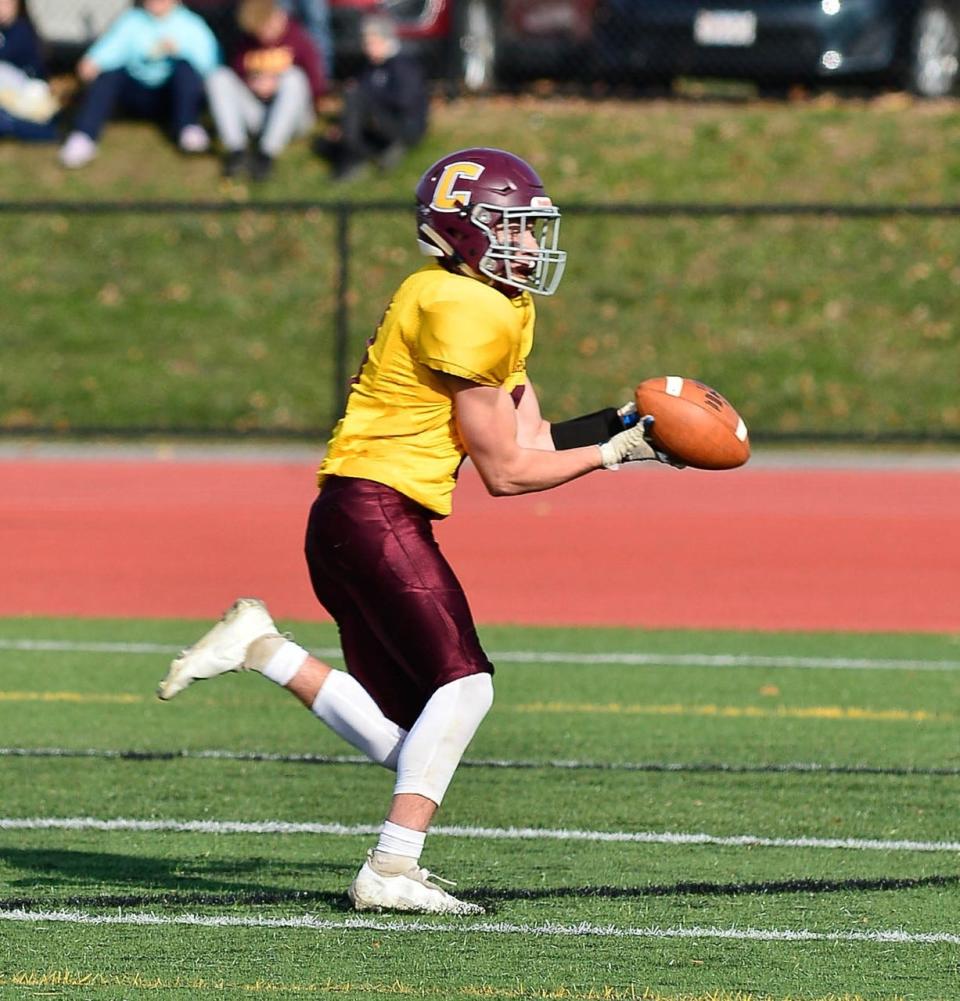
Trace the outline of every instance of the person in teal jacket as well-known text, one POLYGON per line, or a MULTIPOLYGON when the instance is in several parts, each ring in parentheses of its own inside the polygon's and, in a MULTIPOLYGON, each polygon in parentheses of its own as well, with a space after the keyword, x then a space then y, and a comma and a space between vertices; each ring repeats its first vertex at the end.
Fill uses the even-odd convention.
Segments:
POLYGON ((205 21, 176 0, 142 0, 141 6, 121 14, 83 56, 77 67, 77 76, 87 87, 70 133, 60 151, 60 162, 67 168, 82 168, 94 158, 103 127, 116 110, 167 125, 175 142, 184 153, 205 152, 210 139, 198 119, 204 102, 204 80, 220 63, 219 43, 205 21))

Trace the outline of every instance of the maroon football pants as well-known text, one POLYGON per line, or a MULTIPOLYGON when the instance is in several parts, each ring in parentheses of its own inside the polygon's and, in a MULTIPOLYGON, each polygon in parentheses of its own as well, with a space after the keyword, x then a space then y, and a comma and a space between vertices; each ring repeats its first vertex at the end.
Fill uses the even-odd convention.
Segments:
POLYGON ((305 551, 314 593, 338 625, 347 669, 365 688, 388 718, 409 730, 433 692, 453 680, 476 673, 494 671, 482 649, 463 588, 441 552, 433 534, 431 512, 392 488, 367 479, 329 476, 309 513, 305 551))

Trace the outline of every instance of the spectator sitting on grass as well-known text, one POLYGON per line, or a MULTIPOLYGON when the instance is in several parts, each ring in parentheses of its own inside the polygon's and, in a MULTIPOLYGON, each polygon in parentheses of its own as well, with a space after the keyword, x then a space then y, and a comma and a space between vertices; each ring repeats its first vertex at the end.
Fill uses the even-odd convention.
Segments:
POLYGON ((117 107, 134 116, 170 125, 173 138, 184 153, 202 153, 209 147, 209 137, 198 121, 204 99, 204 79, 219 63, 219 45, 211 30, 200 16, 182 6, 179 0, 142 0, 142 7, 124 12, 89 49, 77 66, 77 75, 87 88, 71 132, 60 151, 60 162, 67 168, 82 168, 94 158, 102 129, 117 107))
POLYGON ((401 52, 395 24, 388 16, 374 14, 363 19, 362 40, 366 63, 358 78, 345 85, 341 122, 314 143, 314 152, 330 161, 336 179, 346 181, 361 175, 372 160, 385 170, 395 166, 404 151, 418 142, 426 132, 429 101, 423 69, 418 60, 401 52))
POLYGON ((206 85, 209 104, 224 152, 223 176, 235 177, 247 169, 254 180, 264 180, 270 174, 274 160, 295 136, 308 134, 315 122, 315 103, 326 93, 327 83, 321 59, 305 29, 291 18, 274 0, 242 0, 237 11, 237 22, 243 33, 230 57, 230 65, 217 68, 207 78, 206 85), (247 149, 251 137, 257 137, 255 147, 249 159, 247 149))
POLYGON ((53 119, 58 109, 58 105, 45 78, 45 71, 38 37, 25 11, 23 0, 0 0, 0 138, 7 137, 31 141, 52 141, 56 139, 56 131, 53 119))

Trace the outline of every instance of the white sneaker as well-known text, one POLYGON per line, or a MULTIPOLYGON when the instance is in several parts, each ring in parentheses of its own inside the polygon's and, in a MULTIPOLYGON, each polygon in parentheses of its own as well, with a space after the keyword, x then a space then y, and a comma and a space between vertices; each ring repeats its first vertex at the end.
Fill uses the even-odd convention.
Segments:
POLYGON ((90 163, 95 157, 97 153, 97 143, 87 134, 79 131, 75 131, 70 133, 59 152, 59 158, 61 165, 69 169, 79 169, 90 163))
POLYGON ((158 687, 157 696, 163 700, 169 700, 196 680, 208 679, 229 672, 243 670, 246 652, 253 641, 266 635, 278 635, 278 631, 263 602, 253 598, 242 598, 237 600, 210 631, 173 661, 165 678, 158 687))
POLYGON ((182 128, 178 137, 178 145, 183 152, 193 154, 205 153, 210 147, 210 139, 206 130, 200 124, 191 124, 182 128))
MULTIPOLYGON (((392 875, 381 874, 374 867, 373 852, 369 851, 365 862, 346 893, 357 911, 381 911, 385 910, 466 915, 482 914, 486 912, 482 906, 457 899, 430 879, 440 879, 427 870, 414 865, 404 873, 392 875)), ((456 885, 446 880, 441 881, 456 885)))

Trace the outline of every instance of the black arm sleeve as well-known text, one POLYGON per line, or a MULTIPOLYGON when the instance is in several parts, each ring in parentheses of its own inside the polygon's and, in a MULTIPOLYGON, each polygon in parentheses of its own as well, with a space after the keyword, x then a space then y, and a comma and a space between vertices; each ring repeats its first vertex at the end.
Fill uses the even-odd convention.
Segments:
POLYGON ((556 450, 565 450, 582 446, 599 444, 608 440, 615 434, 623 430, 625 426, 616 409, 611 407, 590 414, 551 424, 551 436, 556 450))

